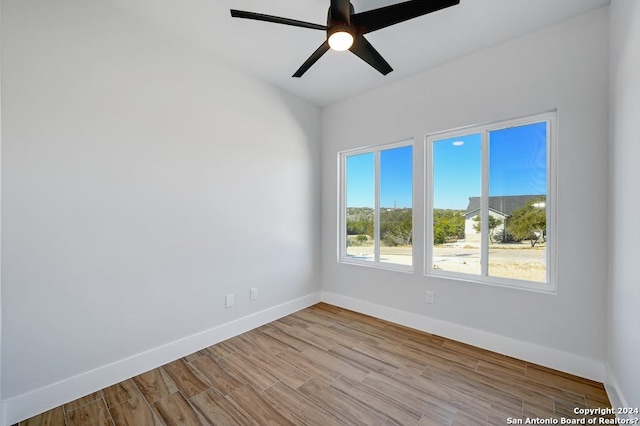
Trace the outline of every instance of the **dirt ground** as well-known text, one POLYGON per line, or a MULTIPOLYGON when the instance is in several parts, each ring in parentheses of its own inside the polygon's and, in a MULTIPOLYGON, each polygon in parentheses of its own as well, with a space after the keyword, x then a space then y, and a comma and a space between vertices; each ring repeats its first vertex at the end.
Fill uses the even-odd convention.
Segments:
MULTIPOLYGON (((546 249, 544 245, 531 248, 529 242, 517 244, 491 244, 489 251, 489 276, 546 282, 546 249)), ((434 250, 433 265, 434 269, 446 271, 475 274, 480 274, 480 248, 458 244, 436 246, 434 250)), ((412 260, 412 253, 410 245, 400 247, 381 247, 381 261, 397 264, 410 265, 412 260)), ((361 246, 357 247, 348 247, 347 254, 357 258, 373 260, 373 246, 361 246)))

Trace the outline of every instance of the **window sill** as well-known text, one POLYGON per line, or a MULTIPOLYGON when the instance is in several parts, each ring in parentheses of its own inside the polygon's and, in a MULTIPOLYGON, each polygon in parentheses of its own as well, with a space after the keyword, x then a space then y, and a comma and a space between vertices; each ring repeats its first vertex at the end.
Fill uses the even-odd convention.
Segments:
POLYGON ((430 270, 424 273, 426 277, 441 278, 475 284, 529 291, 547 294, 557 294, 557 288, 555 283, 542 283, 505 278, 476 276, 468 274, 464 274, 453 272, 430 270))
POLYGON ((410 265, 404 265, 389 263, 369 261, 360 261, 350 258, 342 258, 338 260, 339 264, 351 265, 356 266, 361 266, 374 269, 380 269, 398 272, 409 273, 411 274, 414 273, 414 268, 410 265))

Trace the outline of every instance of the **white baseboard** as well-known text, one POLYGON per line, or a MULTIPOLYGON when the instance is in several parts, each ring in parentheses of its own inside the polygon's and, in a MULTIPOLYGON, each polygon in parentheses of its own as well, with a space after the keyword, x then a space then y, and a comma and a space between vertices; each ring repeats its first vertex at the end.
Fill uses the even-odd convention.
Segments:
MULTIPOLYGON (((605 387, 613 409, 617 411, 618 408, 636 408, 633 406, 628 404, 620 388, 618 380, 611 369, 607 365, 606 372, 605 387)), ((636 424, 632 421, 639 417, 637 414, 617 414, 618 419, 630 420, 628 424, 636 424)))
POLYGON ((604 366, 603 362, 558 350, 464 326, 360 300, 329 292, 322 292, 322 301, 340 307, 437 335, 526 361, 600 382, 604 381, 604 366))
POLYGON ((45 411, 152 369, 265 324, 320 302, 320 293, 314 293, 309 295, 287 302, 221 325, 113 363, 98 368, 30 392, 7 399, 0 404, 0 422, 0 426, 11 425, 45 411))

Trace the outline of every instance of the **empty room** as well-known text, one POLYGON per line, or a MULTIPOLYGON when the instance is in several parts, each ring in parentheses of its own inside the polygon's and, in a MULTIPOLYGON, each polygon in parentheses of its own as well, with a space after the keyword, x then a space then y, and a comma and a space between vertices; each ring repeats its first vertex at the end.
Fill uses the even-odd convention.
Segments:
POLYGON ((281 0, 0 0, 1 257, 0 308, 0 425, 332 425, 638 424, 640 417, 640 230, 634 216, 640 209, 636 170, 640 157, 640 3, 636 0, 281 0))

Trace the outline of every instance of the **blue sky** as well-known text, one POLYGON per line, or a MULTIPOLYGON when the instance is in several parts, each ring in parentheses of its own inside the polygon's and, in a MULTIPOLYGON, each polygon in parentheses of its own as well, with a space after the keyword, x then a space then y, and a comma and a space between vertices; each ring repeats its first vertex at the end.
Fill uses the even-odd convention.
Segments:
MULTIPOLYGON (((489 196, 526 195, 541 195, 546 193, 546 122, 524 125, 489 132, 490 151, 489 160, 489 196)), ((438 140, 433 143, 434 208, 466 210, 470 197, 481 196, 481 134, 477 133, 453 138, 438 140)), ((412 207, 412 182, 413 148, 410 146, 380 151, 380 194, 382 207, 412 207)), ((374 207, 374 153, 369 153, 347 157, 347 207, 374 207)))
MULTIPOLYGON (((380 203, 382 207, 394 207, 403 208, 412 206, 413 146, 408 146, 380 151, 380 203)), ((374 207, 374 153, 368 153, 347 157, 347 207, 374 207)))
POLYGON ((477 133, 459 137, 435 141, 433 145, 433 152, 434 164, 433 169, 434 189, 434 207, 445 209, 466 209, 470 196, 480 196, 481 192, 481 135, 477 133))
POLYGON ((368 153, 346 157, 346 164, 347 176, 346 185, 347 207, 374 207, 374 153, 368 153))
POLYGON ((546 194, 546 122, 504 129, 490 132, 490 196, 519 195, 539 195, 546 194))
POLYGON ((395 207, 399 208, 412 207, 413 150, 413 146, 408 146, 387 150, 381 151, 380 158, 380 203, 381 207, 395 207))

